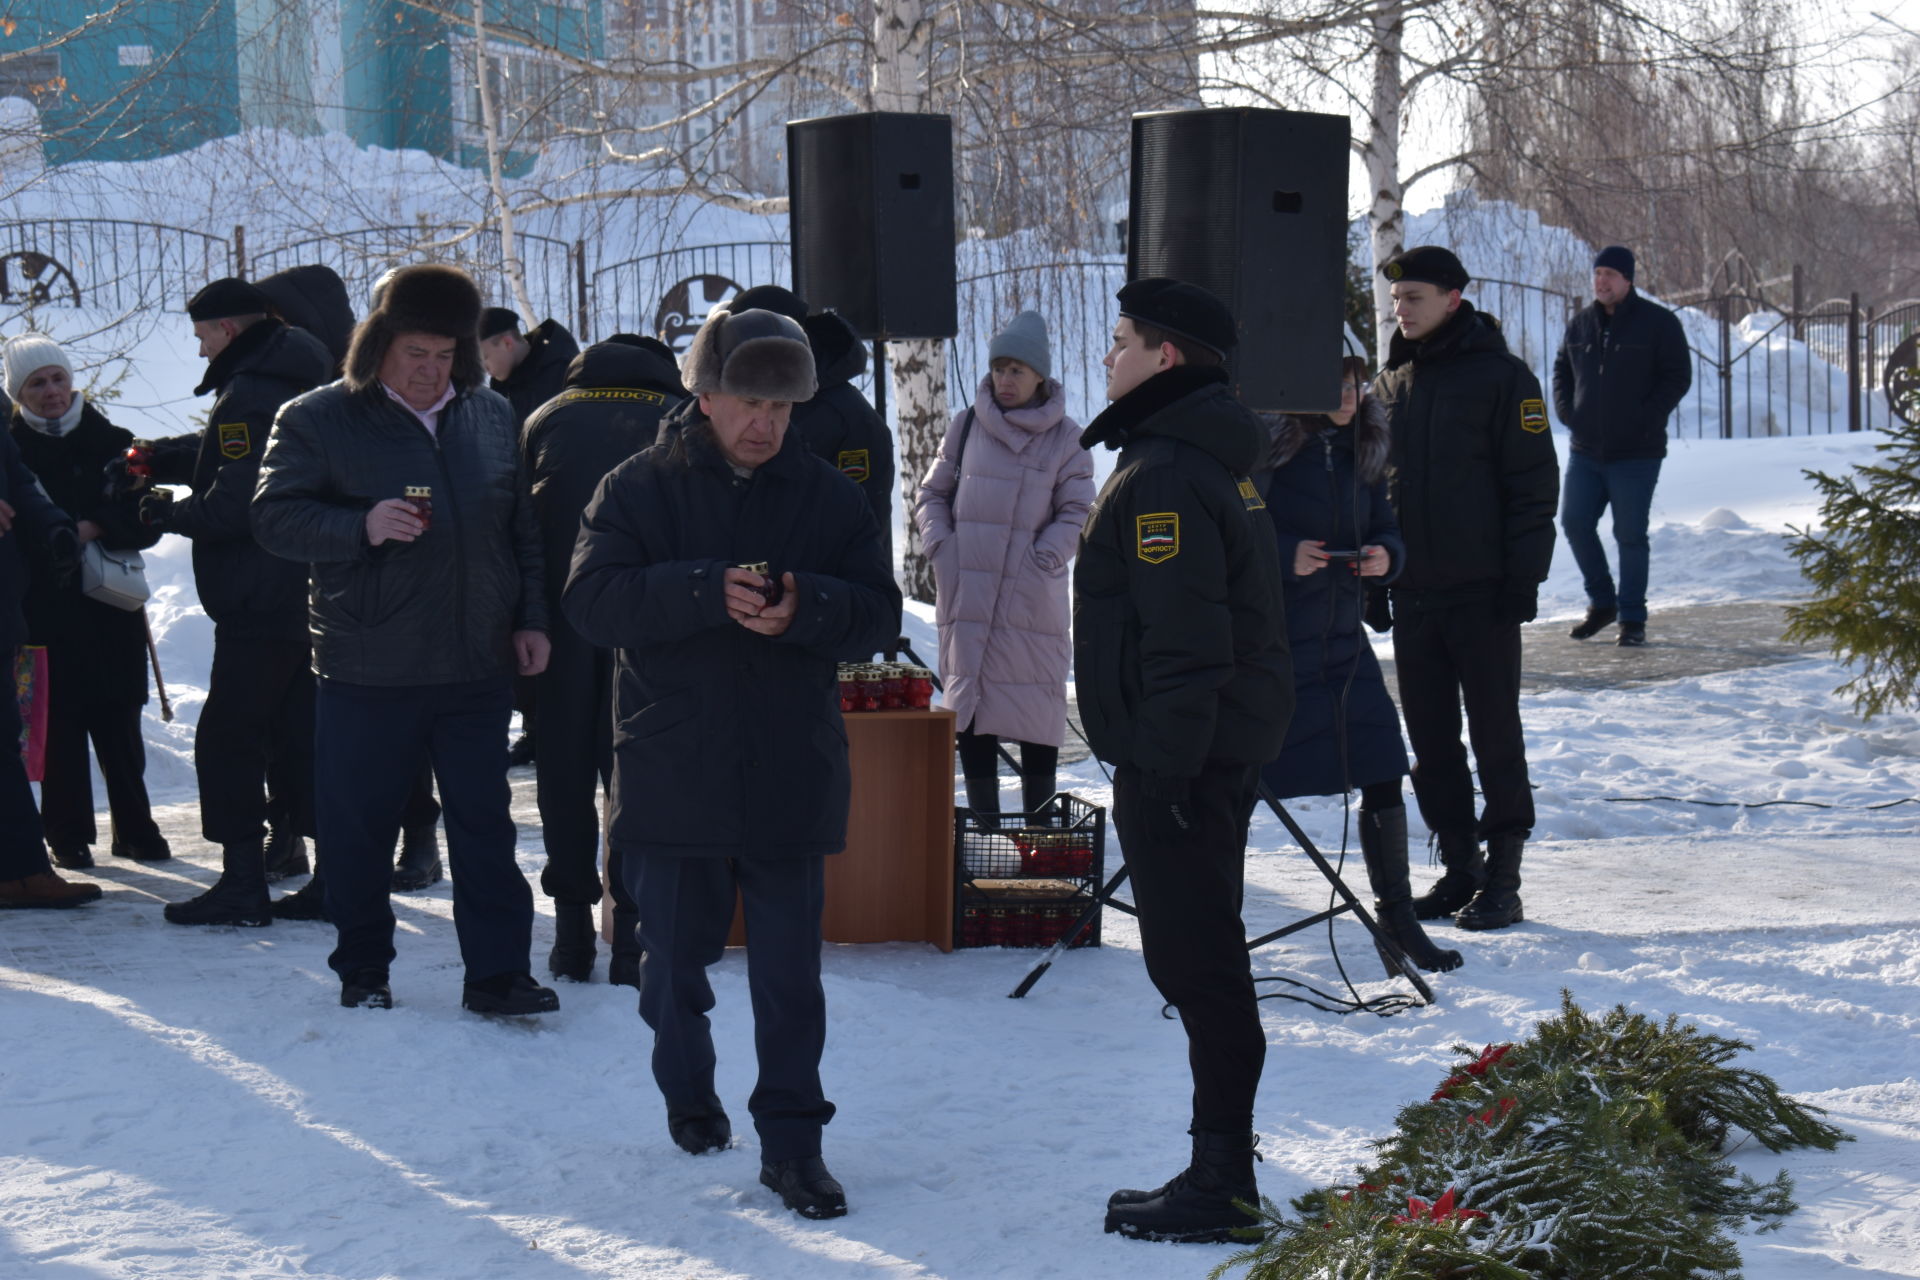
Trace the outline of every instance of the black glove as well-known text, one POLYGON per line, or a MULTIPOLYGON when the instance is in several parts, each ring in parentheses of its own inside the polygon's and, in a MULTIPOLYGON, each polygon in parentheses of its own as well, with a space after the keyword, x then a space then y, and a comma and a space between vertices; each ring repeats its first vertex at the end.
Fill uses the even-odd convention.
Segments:
POLYGON ((139 516, 144 525, 164 529, 174 516, 176 502, 171 489, 154 489, 142 496, 139 505, 139 516))
POLYGON ((1143 771, 1139 775, 1138 788, 1146 802, 1144 808, 1155 839, 1167 843, 1177 842, 1190 835, 1194 827, 1190 780, 1151 774, 1143 771))
POLYGON ((1389 592, 1383 588, 1367 588, 1363 617, 1367 626, 1376 633, 1386 633, 1392 630, 1393 622, 1389 592))
POLYGON ((1537 616, 1537 587, 1514 588, 1510 587, 1503 590, 1494 603, 1494 616, 1502 625, 1517 625, 1531 621, 1537 616))
POLYGON ((108 460, 103 469, 105 495, 109 498, 117 498, 151 484, 151 441, 136 440, 126 451, 108 460))
POLYGON ((74 582, 79 572, 81 555, 81 545, 75 528, 69 524, 54 527, 47 539, 47 564, 57 586, 66 587, 74 582))

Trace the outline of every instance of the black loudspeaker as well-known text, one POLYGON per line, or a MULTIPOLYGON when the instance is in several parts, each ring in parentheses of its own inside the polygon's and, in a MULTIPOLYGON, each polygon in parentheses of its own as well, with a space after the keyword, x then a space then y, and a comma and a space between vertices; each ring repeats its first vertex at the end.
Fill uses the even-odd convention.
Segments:
POLYGON ((949 338, 957 334, 957 313, 951 121, 946 115, 876 112, 789 122, 787 130, 793 289, 815 310, 835 309, 864 339, 949 338))
POLYGON ((1349 125, 1345 116, 1247 108, 1149 112, 1133 116, 1128 277, 1165 276, 1204 287, 1228 303, 1238 326, 1239 344, 1230 363, 1236 394, 1251 409, 1315 412, 1338 408, 1345 290, 1349 125))

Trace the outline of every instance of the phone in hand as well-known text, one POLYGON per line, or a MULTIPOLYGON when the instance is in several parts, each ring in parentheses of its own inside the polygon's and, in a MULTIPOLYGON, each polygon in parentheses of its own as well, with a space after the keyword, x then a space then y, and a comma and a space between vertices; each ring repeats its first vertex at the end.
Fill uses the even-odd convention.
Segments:
POLYGON ((1323 549, 1322 554, 1330 561, 1352 562, 1364 559, 1364 552, 1357 550, 1343 550, 1323 549))

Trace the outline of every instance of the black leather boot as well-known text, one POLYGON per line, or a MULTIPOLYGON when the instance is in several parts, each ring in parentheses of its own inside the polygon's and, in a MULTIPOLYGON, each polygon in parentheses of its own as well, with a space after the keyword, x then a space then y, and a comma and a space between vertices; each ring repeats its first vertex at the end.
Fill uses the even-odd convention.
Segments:
POLYGON ((596 957, 594 911, 593 905, 555 902, 555 941, 549 955, 549 972, 554 978, 582 982, 590 980, 596 957))
POLYGON ((1615 621, 1618 615, 1616 607, 1590 605, 1583 620, 1572 628, 1569 633, 1570 638, 1577 640, 1588 639, 1615 621))
POLYGON ((1258 1219, 1238 1207, 1236 1202, 1258 1207, 1259 1195, 1254 1172, 1256 1138, 1250 1133, 1218 1133, 1195 1129, 1190 1166, 1165 1184, 1150 1192, 1120 1191, 1109 1199, 1104 1231, 1139 1239, 1188 1243, 1225 1243, 1237 1241, 1236 1231, 1258 1225, 1258 1219))
POLYGON ((637 909, 623 908, 616 902, 613 914, 613 936, 610 948, 608 983, 638 989, 640 982, 640 969, 642 954, 637 934, 638 918, 637 909))
POLYGON ((785 1207, 809 1219, 828 1219, 846 1215, 847 1207, 844 1189, 832 1176, 819 1155, 802 1158, 763 1162, 759 1181, 780 1197, 785 1207))
POLYGON ((1485 884, 1455 919, 1457 927, 1472 930, 1491 930, 1522 922, 1524 918, 1519 890, 1521 882, 1520 870, 1525 840, 1522 834, 1513 831, 1489 836, 1485 884))
POLYGON ((266 882, 270 884, 292 877, 308 874, 311 869, 305 839, 294 832, 290 826, 283 824, 271 824, 265 843, 264 870, 266 882))
POLYGON ((705 1098, 668 1107, 668 1123, 670 1135, 681 1149, 692 1155, 700 1155, 727 1149, 733 1140, 730 1120, 716 1095, 708 1091, 705 1098))
POLYGON ((1031 815, 1044 811, 1048 802, 1057 794, 1057 775, 1050 773, 1040 777, 1023 777, 1022 788, 1023 804, 1027 813, 1031 815))
POLYGON ((497 1016, 525 1016, 556 1011, 560 1008, 557 993, 540 985, 527 973, 511 973, 463 983, 462 1007, 476 1013, 497 1016))
MULTIPOLYGON (((1362 853, 1375 898, 1374 909, 1377 922, 1416 966, 1431 973, 1457 969, 1463 962, 1459 951, 1438 949, 1426 936, 1416 917, 1410 887, 1407 851, 1407 820, 1404 806, 1372 811, 1362 809, 1359 822, 1362 853)), ((1377 949, 1389 977, 1399 976, 1399 965, 1383 949, 1377 949)))
POLYGON ((273 901, 270 908, 272 915, 278 920, 311 921, 329 921, 325 903, 325 887, 321 870, 317 869, 306 885, 273 901))
POLYGON ((964 779, 969 808, 980 828, 984 830, 996 829, 999 825, 1000 805, 999 782, 997 774, 967 775, 964 779))
POLYGON ((1472 832, 1437 832, 1440 857, 1446 871, 1427 893, 1414 899, 1412 905, 1416 918, 1422 920, 1451 916, 1465 906, 1485 881, 1485 862, 1478 840, 1472 832))
POLYGON ((163 908, 163 916, 169 922, 181 925, 225 925, 243 927, 262 927, 271 925, 274 919, 264 876, 264 857, 262 841, 257 839, 223 846, 223 873, 208 890, 190 899, 168 904, 163 908))
POLYGON ((406 830, 402 834, 397 864, 391 878, 391 888, 395 891, 413 891, 427 888, 441 880, 444 873, 437 838, 436 824, 423 824, 406 830))

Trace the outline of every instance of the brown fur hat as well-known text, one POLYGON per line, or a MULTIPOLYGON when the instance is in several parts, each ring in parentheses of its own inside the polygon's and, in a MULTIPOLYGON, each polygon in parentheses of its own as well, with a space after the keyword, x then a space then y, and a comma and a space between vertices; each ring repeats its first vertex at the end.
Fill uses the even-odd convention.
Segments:
POLYGON ((471 277, 460 268, 442 264, 414 264, 389 273, 377 287, 374 310, 354 329, 346 360, 345 381, 353 391, 367 391, 377 386, 379 369, 394 338, 403 333, 425 333, 457 340, 451 378, 456 390, 464 392, 482 384, 485 378, 477 334, 482 308, 481 293, 471 277))
POLYGON ((795 403, 809 400, 818 388, 813 354, 803 327, 786 316, 764 309, 749 309, 736 313, 723 309, 714 312, 696 335, 681 361, 684 386, 695 395, 716 391, 745 398, 795 403))

